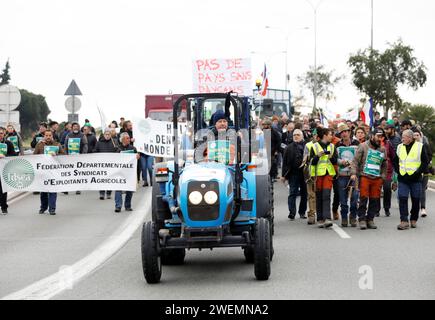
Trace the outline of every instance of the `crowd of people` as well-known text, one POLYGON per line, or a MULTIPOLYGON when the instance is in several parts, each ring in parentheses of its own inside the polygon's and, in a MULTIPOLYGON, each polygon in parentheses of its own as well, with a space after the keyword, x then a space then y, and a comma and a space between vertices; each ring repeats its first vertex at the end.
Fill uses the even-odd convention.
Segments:
MULTIPOLYGON (((378 229, 374 219, 380 216, 382 206, 386 217, 390 217, 393 191, 397 191, 400 215, 399 230, 415 228, 420 217, 426 217, 426 192, 430 175, 434 173, 432 165, 432 148, 418 124, 410 120, 399 121, 398 117, 388 120, 376 113, 373 127, 368 126, 362 121, 353 121, 339 119, 328 121, 327 127, 318 119, 303 118, 295 121, 290 120, 286 114, 261 120, 262 130, 271 130, 271 149, 272 161, 270 173, 272 181, 276 182, 281 167, 281 180, 288 183, 288 218, 293 221, 298 214, 301 219, 306 219, 309 225, 317 225, 321 228, 329 228, 333 226, 333 220, 341 220, 341 227, 358 227, 362 230, 369 229, 378 229), (411 197, 411 211, 407 206, 411 197), (300 196, 299 207, 296 203, 300 196)), ((65 123, 61 132, 58 122, 40 123, 39 131, 34 135, 31 145, 34 154, 68 155, 92 153, 116 153, 123 152, 136 153, 138 161, 137 179, 139 184, 142 176, 143 188, 152 184, 154 158, 136 151, 132 122, 121 118, 119 123, 113 121, 97 138, 97 133, 87 119, 82 127, 78 122, 65 123)), ((0 158, 20 155, 24 154, 22 139, 12 126, 0 129, 0 158)), ((52 215, 56 214, 56 204, 57 194, 41 192, 40 197, 41 204, 39 213, 43 215, 47 210, 52 215)), ((132 211, 132 192, 125 192, 125 200, 121 199, 123 192, 115 190, 115 212, 120 212, 123 206, 126 211, 132 211)), ((7 194, 3 192, 0 184, 0 204, 3 215, 8 212, 7 194)), ((112 199, 112 190, 100 190, 99 200, 112 199)))
POLYGON ((262 121, 262 129, 271 129, 271 140, 272 162, 270 175, 275 182, 278 176, 278 168, 282 167, 282 182, 288 182, 289 192, 288 201, 289 219, 293 221, 297 214, 303 219, 307 219, 309 225, 317 225, 321 228, 329 228, 333 226, 333 220, 341 220, 341 227, 358 227, 362 230, 377 229, 375 218, 380 216, 382 206, 386 217, 391 215, 391 206, 393 191, 397 191, 400 215, 400 223, 397 228, 401 230, 416 228, 419 217, 426 217, 426 191, 428 187, 429 176, 434 174, 432 163, 432 148, 418 124, 406 119, 400 122, 398 117, 388 120, 376 113, 373 127, 368 126, 362 121, 337 120, 329 121, 327 127, 318 119, 311 119, 305 117, 299 121, 290 121, 287 116, 268 118, 262 121), (409 196, 411 200, 411 211, 408 207, 409 196), (300 195, 300 200, 298 209, 296 200, 300 195))
MULTIPOLYGON (((59 123, 55 121, 40 123, 38 132, 35 133, 30 144, 34 154, 67 155, 97 153, 135 153, 138 160, 137 173, 137 180, 139 185, 142 176, 143 187, 147 187, 152 184, 152 169, 154 158, 150 156, 138 152, 134 146, 133 127, 132 122, 121 118, 119 123, 114 120, 98 137, 96 131, 87 118, 81 127, 78 122, 64 123, 62 132, 59 129, 59 123)), ((11 124, 6 128, 0 128, 0 158, 24 155, 23 140, 11 124)), ((51 216, 56 214, 57 193, 36 192, 33 194, 40 194, 40 208, 39 213, 43 214, 48 211, 51 216)), ((115 212, 120 212, 124 204, 125 211, 132 211, 132 200, 133 192, 124 192, 113 190, 115 193, 115 212), (125 193, 125 201, 123 201, 122 194, 125 193)), ((2 214, 8 214, 7 194, 2 191, 0 183, 0 203, 2 214)), ((112 190, 100 190, 98 199, 103 200, 112 198, 112 190)), ((68 196, 68 191, 63 193, 68 196)), ((75 193, 81 194, 80 190, 75 193)))

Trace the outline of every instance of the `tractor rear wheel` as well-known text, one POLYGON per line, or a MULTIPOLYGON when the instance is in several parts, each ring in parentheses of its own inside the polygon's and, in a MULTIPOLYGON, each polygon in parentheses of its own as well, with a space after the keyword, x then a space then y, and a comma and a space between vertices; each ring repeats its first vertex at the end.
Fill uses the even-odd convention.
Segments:
POLYGON ((255 235, 254 258, 254 272, 257 280, 268 280, 271 272, 271 268, 270 264, 271 260, 271 230, 268 219, 261 218, 257 220, 255 227, 255 235))
POLYGON ((185 249, 162 249, 161 254, 161 261, 163 265, 180 265, 184 264, 185 255, 186 253, 185 249))
POLYGON ((160 281, 162 272, 162 265, 159 250, 159 242, 158 231, 156 223, 151 221, 149 221, 143 224, 141 239, 142 262, 143 272, 147 283, 152 284, 158 283, 160 281))

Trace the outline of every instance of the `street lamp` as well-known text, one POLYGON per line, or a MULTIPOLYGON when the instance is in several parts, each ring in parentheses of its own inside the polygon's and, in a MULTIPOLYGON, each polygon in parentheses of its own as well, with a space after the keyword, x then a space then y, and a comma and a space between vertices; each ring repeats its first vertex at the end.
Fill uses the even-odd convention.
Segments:
POLYGON ((288 52, 289 38, 290 34, 296 31, 301 30, 308 30, 309 28, 310 27, 305 27, 299 28, 292 30, 286 30, 276 27, 269 26, 265 26, 266 29, 275 30, 276 30, 285 34, 285 51, 282 52, 285 53, 285 90, 289 89, 288 88, 289 77, 288 70, 288 52))
POLYGON ((374 2, 375 1, 371 0, 371 51, 373 51, 374 43, 374 2))
POLYGON ((317 109, 317 11, 323 0, 321 0, 316 4, 318 5, 313 5, 313 4, 310 0, 306 0, 312 8, 314 12, 314 90, 313 94, 314 98, 314 108, 312 109, 317 109))

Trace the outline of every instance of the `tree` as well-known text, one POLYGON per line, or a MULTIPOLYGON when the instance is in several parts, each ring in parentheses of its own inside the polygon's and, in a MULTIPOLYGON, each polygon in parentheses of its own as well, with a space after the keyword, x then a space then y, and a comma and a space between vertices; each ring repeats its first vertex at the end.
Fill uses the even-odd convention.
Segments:
POLYGON ((402 115, 402 119, 410 119, 415 120, 417 124, 421 126, 424 135, 427 136, 431 143, 435 142, 435 111, 433 107, 428 105, 409 105, 404 111, 402 115))
POLYGON ((5 69, 3 69, 2 74, 0 76, 1 80, 0 82, 0 86, 2 85, 9 84, 10 78, 9 71, 10 67, 9 60, 6 62, 5 69))
POLYGON ((351 56, 348 61, 348 65, 352 68, 353 82, 357 89, 373 99, 375 108, 380 105, 384 107, 384 115, 387 116, 390 109, 394 109, 398 110, 403 103, 398 91, 400 85, 406 85, 415 90, 425 85, 427 81, 426 68, 423 62, 420 62, 413 54, 414 49, 409 46, 403 44, 402 40, 398 40, 382 53, 377 50, 367 49, 358 51, 358 53, 351 56))
MULTIPOLYGON (((315 91, 315 87, 317 92, 317 97, 325 99, 326 101, 330 101, 335 99, 333 88, 346 77, 343 75, 335 77, 334 74, 334 70, 330 71, 327 71, 324 65, 322 65, 317 67, 317 85, 315 80, 316 78, 316 73, 314 67, 310 66, 309 70, 303 75, 298 77, 298 80, 302 85, 304 87, 311 92, 314 98, 315 91)), ((316 114, 318 110, 313 110, 314 114, 316 114)))
POLYGON ((34 94, 26 90, 20 90, 21 96, 21 100, 20 104, 17 109, 20 113, 20 117, 21 133, 23 137, 30 137, 32 133, 36 131, 39 127, 39 123, 42 121, 46 121, 47 117, 50 112, 44 96, 34 94))

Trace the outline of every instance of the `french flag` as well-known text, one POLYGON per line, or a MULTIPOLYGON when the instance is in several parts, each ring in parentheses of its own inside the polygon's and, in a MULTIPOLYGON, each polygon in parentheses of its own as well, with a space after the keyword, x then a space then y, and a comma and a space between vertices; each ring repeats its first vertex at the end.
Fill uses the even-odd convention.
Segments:
POLYGON ((364 123, 372 128, 374 123, 374 117, 373 104, 373 100, 371 97, 369 100, 363 107, 360 114, 361 119, 364 123))
POLYGON ((260 92, 262 96, 266 96, 267 94, 267 90, 269 85, 268 81, 267 72, 266 64, 264 64, 264 70, 262 74, 261 75, 263 79, 262 86, 260 90, 260 92))

